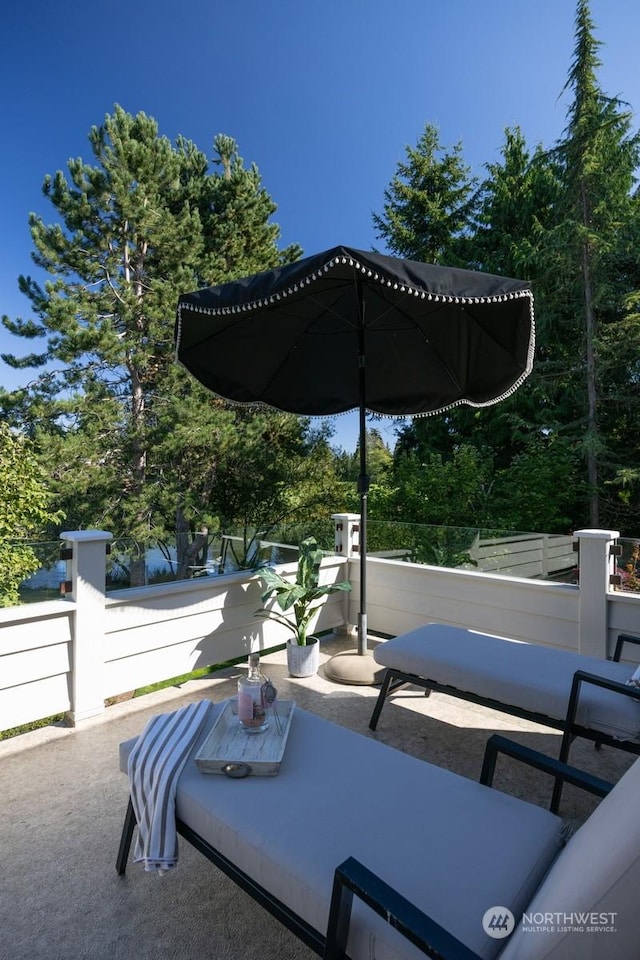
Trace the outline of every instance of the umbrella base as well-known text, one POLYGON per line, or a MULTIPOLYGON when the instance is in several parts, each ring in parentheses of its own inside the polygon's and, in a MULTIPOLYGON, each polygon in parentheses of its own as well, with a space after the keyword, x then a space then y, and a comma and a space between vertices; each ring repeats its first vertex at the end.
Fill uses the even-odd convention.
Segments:
POLYGON ((326 678, 335 682, 354 685, 377 685, 382 683, 386 669, 375 662, 370 651, 361 654, 356 650, 339 653, 333 656, 323 667, 326 678))

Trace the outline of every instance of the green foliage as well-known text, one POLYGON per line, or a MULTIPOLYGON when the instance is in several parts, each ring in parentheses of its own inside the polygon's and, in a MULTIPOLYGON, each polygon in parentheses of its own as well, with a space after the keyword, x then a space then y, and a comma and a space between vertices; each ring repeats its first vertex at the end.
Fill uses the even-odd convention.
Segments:
POLYGON ((100 524, 144 543, 150 538, 171 540, 176 518, 186 516, 193 525, 216 525, 212 488, 225 485, 217 465, 233 441, 237 415, 202 389, 173 359, 175 305, 181 292, 280 264, 301 254, 298 246, 278 250, 279 227, 269 221, 276 207, 262 185, 257 166, 245 167, 232 137, 216 137, 213 173, 205 155, 181 136, 175 146, 159 134, 156 122, 142 113, 132 116, 119 107, 88 135, 94 163, 71 159, 67 172, 45 177, 44 190, 59 220, 49 226, 36 216, 30 218, 35 264, 51 278, 43 284, 27 276, 19 280, 36 319, 3 318, 4 327, 20 337, 44 340, 44 350, 24 357, 4 356, 13 367, 41 370, 27 389, 0 395, 3 414, 29 433, 72 527, 100 524))
MULTIPOLYGON (((35 370, 31 386, 8 394, 0 389, 0 413, 30 439, 56 502, 72 527, 98 525, 141 541, 167 541, 189 528, 184 554, 223 527, 241 531, 235 565, 251 565, 257 539, 283 524, 324 522, 331 511, 358 511, 359 452, 331 451, 328 434, 315 433, 307 422, 276 413, 235 410, 210 394, 173 362, 173 316, 178 293, 290 262, 301 254, 296 246, 278 249, 279 228, 271 221, 277 207, 264 188, 256 164, 245 165, 231 136, 216 136, 213 161, 183 136, 170 144, 150 117, 118 108, 89 134, 92 163, 77 159, 43 183, 56 222, 30 217, 35 263, 45 280, 24 276, 18 280, 32 310, 31 318, 2 318, 5 328, 36 347, 24 357, 4 357, 17 368, 35 370)), ((577 0, 574 52, 565 89, 570 98, 564 135, 552 148, 529 147, 519 126, 506 130, 498 159, 486 165, 481 183, 471 176, 460 143, 447 148, 430 122, 397 166, 373 222, 378 236, 395 255, 530 279, 535 294, 537 343, 533 374, 509 400, 482 410, 459 407, 442 416, 411 421, 401 431, 393 457, 374 427, 367 431, 370 519, 561 532, 584 525, 618 527, 629 536, 640 535, 640 256, 639 142, 626 104, 605 95, 598 81, 599 47, 587 0, 577 0)), ((464 542, 446 543, 429 538, 410 547, 418 556, 464 555, 464 542)))
POLYGON ((485 166, 488 175, 482 183, 477 194, 478 211, 472 237, 468 246, 475 268, 500 275, 533 278, 536 274, 539 257, 560 191, 558 164, 539 146, 532 155, 527 147, 522 131, 517 127, 506 130, 500 160, 485 166))
MULTIPOLYGON (((423 135, 390 184, 384 216, 373 218, 379 234, 401 255, 427 254, 423 238, 437 237, 439 254, 424 258, 531 280, 536 302, 537 347, 533 373, 512 398, 478 412, 461 406, 443 416, 410 423, 402 430, 395 454, 392 479, 402 516, 444 523, 452 513, 465 523, 465 503, 474 521, 498 527, 562 532, 581 526, 618 526, 633 535, 640 530, 639 442, 640 412, 637 395, 640 361, 638 310, 640 283, 640 198, 636 184, 640 145, 626 105, 604 93, 598 82, 599 56, 587 0, 577 0, 574 54, 565 89, 571 97, 565 134, 551 149, 529 149, 519 127, 506 131, 500 160, 486 165, 487 174, 474 196, 466 226, 445 217, 443 211, 458 209, 435 183, 436 157, 453 157, 432 135, 423 135), (456 451, 473 446, 481 464, 476 495, 470 498, 466 464, 456 462, 456 451), (447 489, 456 509, 448 509, 442 489, 447 489), (430 505, 443 511, 432 520, 430 505)), ((464 168, 459 144, 454 151, 460 173, 464 168)), ((393 506, 389 496, 380 502, 386 512, 393 506)))
POLYGON ((387 522, 371 521, 368 526, 368 553, 389 557, 408 562, 450 567, 476 566, 470 555, 470 551, 478 535, 478 528, 429 525, 397 521, 387 522))
POLYGON ((256 539, 269 539, 272 531, 278 526, 304 520, 307 524, 327 517, 335 509, 339 499, 341 486, 335 474, 326 431, 312 431, 304 420, 289 414, 238 409, 233 412, 232 428, 216 447, 216 461, 209 494, 210 509, 219 516, 222 529, 240 529, 244 548, 234 556, 236 567, 245 568, 255 566, 256 539))
POLYGON ((25 438, 15 434, 4 424, 0 424, 0 484, 3 494, 3 506, 0 515, 0 606, 12 606, 20 603, 18 588, 22 580, 38 569, 39 563, 35 553, 28 543, 19 541, 36 540, 41 537, 47 524, 58 523, 62 518, 61 511, 53 511, 45 473, 38 463, 30 443, 25 438))
POLYGON ((312 536, 302 541, 299 546, 299 556, 295 582, 290 582, 270 567, 260 572, 266 586, 261 596, 263 604, 274 598, 279 610, 271 608, 256 611, 255 616, 264 619, 272 619, 286 627, 292 634, 297 645, 306 645, 310 624, 320 606, 323 598, 336 592, 352 590, 348 581, 323 585, 319 584, 320 567, 323 554, 312 536), (293 611, 293 619, 284 615, 291 610, 293 611))
POLYGON ((399 256, 420 261, 455 265, 459 263, 461 241, 470 226, 474 209, 473 193, 475 182, 462 159, 462 148, 459 143, 449 151, 443 150, 436 126, 427 124, 415 147, 405 147, 406 160, 398 163, 396 173, 386 191, 383 215, 373 214, 373 220, 377 236, 385 241, 389 249, 399 256))
MULTIPOLYGON (((608 439, 612 428, 609 399, 611 385, 602 348, 604 339, 612 346, 616 338, 609 338, 609 329, 622 319, 625 301, 639 278, 627 274, 621 258, 621 238, 628 237, 637 214, 633 197, 635 174, 640 159, 638 134, 631 134, 631 115, 620 101, 605 95, 598 82, 598 46, 587 0, 578 0, 577 6, 574 55, 565 89, 572 94, 565 134, 554 151, 561 170, 562 191, 555 212, 555 223, 548 237, 546 283, 556 308, 552 329, 554 350, 563 369, 561 385, 566 420, 582 449, 586 473, 586 503, 589 525, 596 526, 608 522, 605 492, 615 470, 615 452, 608 439)), ((614 378, 620 384, 630 383, 627 351, 618 350, 614 378)))
POLYGON ((475 525, 484 513, 484 501, 489 472, 488 465, 479 451, 471 445, 462 445, 449 456, 423 449, 398 454, 394 467, 393 480, 396 492, 392 515, 383 517, 376 513, 375 519, 395 519, 417 524, 463 526, 475 525))
MULTIPOLYGON (((371 484, 384 483, 393 462, 393 454, 376 427, 366 427, 366 463, 367 471, 371 484)), ((351 454, 340 451, 336 454, 336 469, 339 476, 344 480, 349 482, 355 487, 361 470, 360 457, 360 441, 358 440, 355 452, 351 454)))
POLYGON ((580 453, 570 439, 554 436, 539 436, 528 443, 523 451, 517 454, 507 468, 496 472, 493 482, 491 508, 494 526, 498 521, 504 529, 558 533, 572 531, 571 513, 575 500, 583 498, 584 490, 575 490, 575 485, 583 483, 580 470, 580 453))

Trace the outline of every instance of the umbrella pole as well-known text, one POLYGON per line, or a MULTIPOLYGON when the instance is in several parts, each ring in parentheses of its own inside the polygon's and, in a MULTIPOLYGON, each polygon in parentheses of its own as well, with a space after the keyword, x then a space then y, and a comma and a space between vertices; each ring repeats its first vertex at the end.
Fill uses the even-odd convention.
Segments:
POLYGON ((359 281, 358 286, 359 314, 360 319, 359 334, 359 423, 360 471, 358 479, 358 489, 360 496, 360 521, 359 544, 360 566, 360 604, 358 618, 358 654, 364 656, 367 651, 366 560, 367 548, 367 512, 369 481, 367 470, 366 427, 366 378, 364 344, 364 308, 362 300, 362 286, 359 281))
POLYGON ((360 498, 360 520, 359 543, 360 569, 360 601, 357 628, 358 632, 357 649, 336 654, 325 665, 325 675, 331 680, 342 683, 362 685, 374 685, 382 682, 385 670, 376 663, 367 648, 366 577, 367 531, 367 507, 369 484, 369 477, 367 473, 366 395, 365 343, 363 286, 361 280, 356 281, 356 291, 358 310, 359 441, 360 449, 358 487, 360 498))

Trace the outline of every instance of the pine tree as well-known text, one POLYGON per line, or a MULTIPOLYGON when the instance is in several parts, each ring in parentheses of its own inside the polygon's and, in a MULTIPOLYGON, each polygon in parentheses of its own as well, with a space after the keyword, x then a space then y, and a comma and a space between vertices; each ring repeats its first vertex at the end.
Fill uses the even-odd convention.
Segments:
POLYGON ((615 270, 612 266, 611 283, 623 296, 619 319, 606 324, 601 330, 598 345, 598 356, 600 376, 600 424, 607 441, 609 483, 604 484, 602 499, 607 524, 625 531, 626 536, 640 536, 640 398, 638 394, 638 384, 640 377, 640 242, 640 191, 635 189, 631 202, 631 215, 624 228, 617 232, 615 250, 615 270))
MULTIPOLYGON (((432 420, 413 422, 401 433, 395 459, 415 455, 420 461, 434 451, 450 458, 462 444, 472 444, 494 472, 491 497, 485 504, 487 518, 499 524, 511 483, 530 485, 520 498, 523 523, 531 524, 532 512, 525 504, 545 503, 546 491, 562 484, 557 512, 544 510, 545 521, 560 530, 579 525, 624 522, 637 527, 639 512, 637 460, 640 410, 636 399, 640 351, 638 312, 640 281, 636 243, 640 233, 640 202, 634 188, 640 148, 625 104, 604 94, 597 81, 598 47, 586 0, 577 4, 575 48, 566 88, 573 96, 564 137, 553 149, 528 151, 520 130, 507 131, 501 161, 486 166, 488 174, 474 199, 475 221, 453 244, 464 266, 531 280, 536 300, 537 349, 533 375, 511 399, 481 412, 462 408, 432 420), (538 469, 547 457, 553 459, 554 471, 538 469)), ((408 250, 415 226, 409 202, 392 210, 408 233, 404 236, 394 221, 393 228, 408 250)))
MULTIPOLYGON (((478 215, 474 232, 469 241, 470 267, 502 275, 523 278, 531 282, 535 294, 536 352, 533 372, 522 387, 511 397, 497 405, 480 411, 462 411, 456 418, 467 427, 463 433, 465 441, 492 452, 493 466, 508 488, 510 469, 514 468, 514 480, 521 494, 520 503, 543 501, 538 488, 542 483, 542 476, 536 465, 544 460, 553 448, 556 461, 564 445, 548 440, 563 420, 562 395, 553 391, 551 402, 548 384, 556 379, 559 370, 555 369, 549 318, 555 308, 546 293, 547 250, 549 234, 554 225, 561 192, 560 167, 553 154, 539 145, 532 151, 528 149, 522 131, 517 127, 506 130, 500 161, 486 165, 487 175, 478 192, 478 215)), ((545 529, 553 530, 566 524, 566 503, 558 509, 555 521, 545 529)), ((493 485, 499 519, 505 513, 500 491, 493 485)), ((520 524, 525 529, 531 522, 531 510, 523 512, 520 524)), ((513 527, 513 521, 504 517, 505 526, 513 527)), ((565 477, 566 464, 557 467, 565 477)), ((547 509, 544 516, 553 517, 553 510, 547 509)), ((577 492, 575 481, 571 487, 577 492)))
POLYGON ((108 525, 113 531, 142 540, 166 532, 177 511, 200 496, 199 511, 206 511, 206 472, 215 455, 211 446, 217 433, 231 435, 233 417, 173 362, 174 309, 180 293, 282 262, 299 254, 298 248, 278 251, 279 228, 268 221, 276 208, 262 186, 256 166, 246 171, 231 138, 216 139, 222 171, 209 174, 207 157, 181 137, 175 146, 159 135, 156 122, 142 113, 132 117, 119 106, 88 134, 94 162, 70 160, 67 177, 62 171, 45 178, 44 191, 60 220, 49 226, 33 214, 30 218, 35 264, 52 278, 42 285, 28 276, 18 280, 37 319, 2 319, 6 328, 21 337, 46 339, 46 350, 21 358, 4 356, 13 367, 41 369, 31 388, 0 397, 0 406, 31 433, 49 467, 58 496, 72 525, 108 525), (198 429, 209 436, 209 445, 191 443, 198 429), (167 466, 172 462, 184 463, 178 482, 167 466), (188 416, 191 433, 180 430, 188 416))

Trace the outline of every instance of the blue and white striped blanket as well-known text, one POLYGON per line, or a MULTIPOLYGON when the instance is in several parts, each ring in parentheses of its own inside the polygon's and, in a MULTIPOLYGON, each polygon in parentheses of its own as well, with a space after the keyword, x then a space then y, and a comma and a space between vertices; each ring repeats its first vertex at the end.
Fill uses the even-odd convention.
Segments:
POLYGON ((210 701, 202 700, 182 708, 172 713, 156 715, 149 721, 129 755, 128 770, 131 797, 138 826, 138 834, 134 852, 134 862, 143 863, 146 871, 156 871, 161 874, 176 866, 178 858, 178 841, 175 823, 175 797, 179 776, 198 737, 212 705, 210 701))

